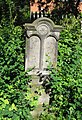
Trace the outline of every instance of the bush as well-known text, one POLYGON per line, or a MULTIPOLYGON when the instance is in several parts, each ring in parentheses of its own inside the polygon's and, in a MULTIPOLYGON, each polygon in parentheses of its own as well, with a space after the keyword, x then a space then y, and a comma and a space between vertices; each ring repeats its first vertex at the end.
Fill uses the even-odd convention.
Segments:
POLYGON ((24 40, 22 36, 23 35, 22 28, 20 26, 16 26, 16 28, 14 25, 7 22, 3 22, 0 26, 0 120, 28 120, 26 119, 31 120, 32 118, 29 111, 30 107, 30 101, 28 101, 27 97, 27 92, 29 92, 28 86, 28 82, 30 78, 30 76, 26 76, 26 73, 24 71, 24 47, 25 45, 24 40))

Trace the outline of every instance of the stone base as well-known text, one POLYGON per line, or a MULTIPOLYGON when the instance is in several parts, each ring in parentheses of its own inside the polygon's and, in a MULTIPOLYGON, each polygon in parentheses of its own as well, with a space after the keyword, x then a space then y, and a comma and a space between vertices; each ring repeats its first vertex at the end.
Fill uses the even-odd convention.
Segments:
POLYGON ((36 76, 32 76, 31 87, 31 92, 34 92, 36 96, 38 95, 39 96, 38 99, 38 104, 34 110, 32 112, 31 110, 32 117, 33 115, 34 120, 38 120, 40 115, 43 111, 44 110, 43 105, 48 105, 49 103, 49 97, 50 99, 49 94, 46 94, 45 90, 42 85, 42 82, 40 82, 40 77, 36 76))

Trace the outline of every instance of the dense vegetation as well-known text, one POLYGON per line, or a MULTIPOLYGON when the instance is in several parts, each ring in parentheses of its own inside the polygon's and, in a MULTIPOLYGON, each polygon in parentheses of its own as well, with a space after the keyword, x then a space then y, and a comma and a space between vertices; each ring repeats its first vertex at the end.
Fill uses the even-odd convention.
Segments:
MULTIPOLYGON (((32 99, 30 99, 30 94, 31 96, 30 90, 28 86, 28 82, 30 81, 31 76, 27 76, 25 72, 24 71, 24 58, 25 48, 24 31, 23 27, 21 27, 25 21, 29 20, 28 2, 19 1, 3 0, 4 1, 0 1, 0 9, 2 12, 0 24, 0 120, 33 120, 31 115, 30 114, 30 110, 33 110, 36 105, 36 100, 34 100, 34 95, 32 99), (20 10, 19 12, 19 8, 17 12, 17 10, 20 6, 20 10)), ((49 68, 51 72, 50 76, 49 87, 51 89, 50 98, 50 104, 49 106, 45 106, 44 112, 42 114, 39 119, 42 120, 81 120, 82 116, 82 85, 82 36, 80 28, 80 19, 76 19, 73 15, 71 18, 67 18, 63 19, 63 21, 60 20, 60 24, 64 26, 64 30, 61 33, 60 39, 58 43, 58 59, 57 66, 54 70, 49 68)))

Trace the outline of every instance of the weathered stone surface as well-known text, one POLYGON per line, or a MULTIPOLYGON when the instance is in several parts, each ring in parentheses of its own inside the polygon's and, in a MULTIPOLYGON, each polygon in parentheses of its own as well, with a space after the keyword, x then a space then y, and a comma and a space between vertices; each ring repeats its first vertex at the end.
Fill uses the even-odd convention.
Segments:
POLYGON ((43 62, 43 69, 46 69, 47 68, 49 64, 53 64, 52 65, 53 68, 57 61, 57 43, 55 38, 51 36, 47 37, 44 41, 44 49, 43 62))
POLYGON ((35 74, 37 75, 38 70, 43 73, 47 73, 45 72, 44 72, 47 68, 48 64, 49 63, 45 61, 48 61, 52 63, 52 66, 53 68, 55 64, 56 66, 57 58, 57 40, 59 39, 59 35, 62 28, 61 26, 58 26, 53 23, 53 21, 47 18, 43 17, 44 18, 40 18, 36 20, 31 24, 26 24, 24 25, 26 30, 27 37, 26 42, 26 49, 25 66, 25 70, 29 70, 27 69, 35 67, 34 68, 34 70, 30 72, 32 73, 30 74, 35 74))
POLYGON ((26 66, 27 64, 26 69, 27 67, 30 68, 35 68, 39 69, 40 59, 40 41, 39 37, 35 36, 31 36, 28 41, 27 43, 26 52, 26 66))
POLYGON ((49 26, 48 26, 45 24, 41 24, 36 28, 40 35, 47 35, 49 32, 50 31, 49 26))
POLYGON ((45 105, 49 104, 49 94, 46 94, 45 92, 40 96, 38 102, 39 100, 39 105, 40 105, 47 104, 45 105))

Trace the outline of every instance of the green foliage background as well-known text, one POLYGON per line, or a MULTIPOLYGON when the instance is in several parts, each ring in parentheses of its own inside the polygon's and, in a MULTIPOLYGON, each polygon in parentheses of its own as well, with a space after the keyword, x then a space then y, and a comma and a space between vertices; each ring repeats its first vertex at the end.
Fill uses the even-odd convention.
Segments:
POLYGON ((22 37, 22 28, 20 26, 16 26, 16 27, 12 24, 7 24, 9 23, 5 24, 7 25, 1 24, 0 29, 0 118, 1 120, 6 119, 12 118, 12 120, 17 119, 15 120, 30 119, 29 109, 30 101, 28 101, 27 96, 27 92, 29 91, 27 86, 29 78, 29 75, 27 78, 24 71, 24 39, 22 37))
MULTIPOLYGON (((25 45, 24 34, 23 30, 24 31, 21 26, 15 26, 17 17, 18 16, 17 12, 15 15, 14 12, 15 6, 14 2, 10 0, 5 0, 7 1, 3 1, 0 3, 2 11, 0 26, 0 120, 31 120, 32 118, 30 114, 31 104, 31 100, 29 100, 29 96, 28 96, 30 89, 29 91, 28 84, 29 79, 30 81, 30 76, 27 76, 24 69, 24 61, 25 45), (4 6, 2 5, 3 3, 4 5, 4 6), (4 7, 6 8, 3 8, 4 7)), ((27 6, 28 8, 28 5, 27 6)))
MULTIPOLYGON (((1 13, 0 19, 1 17, 0 24, 0 120, 32 120, 32 116, 30 114, 30 110, 33 110, 36 105, 37 100, 36 102, 34 99, 34 95, 32 99, 31 98, 31 94, 30 90, 28 86, 28 82, 30 81, 31 77, 26 75, 24 71, 24 60, 25 48, 24 31, 23 27, 21 27, 25 22, 29 21, 29 12, 28 1, 24 1, 6 0, 2 0, 4 1, 0 1, 0 10, 2 14, 1 13)), ((66 18, 62 20, 58 21, 64 27, 63 31, 61 33, 60 38, 58 44, 58 58, 57 67, 53 69, 48 68, 51 71, 50 78, 49 86, 51 90, 50 95, 50 105, 44 107, 44 111, 39 118, 41 120, 81 120, 82 116, 82 105, 81 107, 82 101, 82 49, 82 34, 80 28, 80 19, 76 19, 73 15, 71 18, 66 18)), ((54 20, 55 20, 55 14, 54 16, 54 20)))

